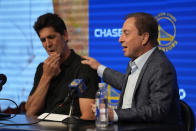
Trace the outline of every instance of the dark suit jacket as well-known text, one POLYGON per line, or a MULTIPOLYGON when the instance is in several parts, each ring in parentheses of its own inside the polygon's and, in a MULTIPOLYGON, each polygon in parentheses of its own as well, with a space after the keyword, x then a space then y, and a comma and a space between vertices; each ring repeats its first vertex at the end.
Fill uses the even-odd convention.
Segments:
POLYGON ((133 95, 132 108, 125 109, 121 109, 123 100, 123 97, 126 85, 128 74, 125 75, 121 73, 108 68, 106 68, 103 74, 103 80, 107 83, 113 86, 113 87, 121 90, 121 94, 119 102, 118 109, 115 110, 118 116, 118 121, 144 122, 164 122, 175 123, 181 120, 180 116, 179 95, 179 91, 177 82, 177 78, 175 69, 164 53, 157 48, 156 48, 147 60, 142 69, 139 75, 133 95))

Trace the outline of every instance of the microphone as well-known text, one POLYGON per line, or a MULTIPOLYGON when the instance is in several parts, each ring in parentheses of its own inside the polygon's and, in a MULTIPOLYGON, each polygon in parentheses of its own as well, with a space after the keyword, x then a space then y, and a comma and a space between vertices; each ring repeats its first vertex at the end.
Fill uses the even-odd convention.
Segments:
MULTIPOLYGON (((60 112, 63 105, 69 101, 71 100, 72 101, 76 98, 81 96, 86 89, 87 89, 83 79, 74 79, 68 86, 69 93, 68 94, 65 98, 64 101, 60 104, 58 106, 53 112, 60 112)), ((71 105, 72 107, 73 102, 71 105)))
POLYGON ((74 94, 79 97, 80 97, 87 88, 83 79, 74 79, 68 86, 71 93, 71 95, 75 95, 74 94))
POLYGON ((69 117, 68 117, 61 121, 65 123, 78 123, 76 122, 80 119, 78 117, 74 116, 72 116, 73 106, 75 100, 82 95, 87 88, 83 79, 74 79, 68 86, 69 93, 68 94, 65 98, 63 102, 53 109, 45 118, 41 118, 43 116, 39 116, 41 119, 45 119, 46 118, 52 113, 62 114, 63 107, 67 102, 71 101, 70 106, 69 113, 69 117))
POLYGON ((69 117, 63 120, 62 122, 64 123, 68 123, 72 124, 75 123, 79 123, 77 122, 82 123, 78 120, 80 120, 78 117, 74 116, 72 116, 73 107, 74 99, 75 101, 76 97, 80 97, 84 92, 86 89, 87 89, 83 79, 74 79, 68 86, 70 93, 71 101, 69 113, 69 117))
POLYGON ((2 86, 6 83, 7 79, 6 75, 2 74, 0 74, 0 92, 2 90, 2 86))

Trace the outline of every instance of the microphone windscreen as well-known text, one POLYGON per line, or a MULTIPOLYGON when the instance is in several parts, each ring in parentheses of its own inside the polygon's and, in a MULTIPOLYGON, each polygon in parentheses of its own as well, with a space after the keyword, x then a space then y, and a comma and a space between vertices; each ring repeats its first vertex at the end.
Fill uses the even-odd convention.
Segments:
POLYGON ((0 85, 4 85, 6 83, 7 79, 6 75, 2 74, 0 74, 0 85))
POLYGON ((86 89, 86 86, 83 79, 75 79, 69 84, 68 88, 69 86, 69 90, 74 90, 75 93, 79 96, 81 96, 86 89))

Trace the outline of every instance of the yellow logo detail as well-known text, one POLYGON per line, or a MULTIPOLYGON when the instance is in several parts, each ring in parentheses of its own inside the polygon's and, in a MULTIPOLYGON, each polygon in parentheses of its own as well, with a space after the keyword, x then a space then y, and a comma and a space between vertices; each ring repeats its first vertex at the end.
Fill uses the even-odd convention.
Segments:
POLYGON ((114 109, 115 108, 117 108, 118 101, 120 96, 120 93, 119 93, 113 88, 108 84, 107 86, 108 94, 108 103, 110 107, 114 109))
POLYGON ((164 12, 159 14, 154 18, 156 18, 159 24, 159 37, 158 35, 159 49, 160 49, 166 52, 173 49, 177 44, 177 41, 175 40, 176 34, 176 28, 175 24, 176 20, 174 16, 173 17, 170 13, 166 13, 164 12))

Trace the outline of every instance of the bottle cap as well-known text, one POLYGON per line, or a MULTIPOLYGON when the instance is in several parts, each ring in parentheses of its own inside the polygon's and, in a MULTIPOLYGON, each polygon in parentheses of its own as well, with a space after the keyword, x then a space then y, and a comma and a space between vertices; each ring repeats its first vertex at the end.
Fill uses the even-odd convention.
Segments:
POLYGON ((98 86, 100 88, 104 88, 105 87, 105 83, 99 83, 98 86))

